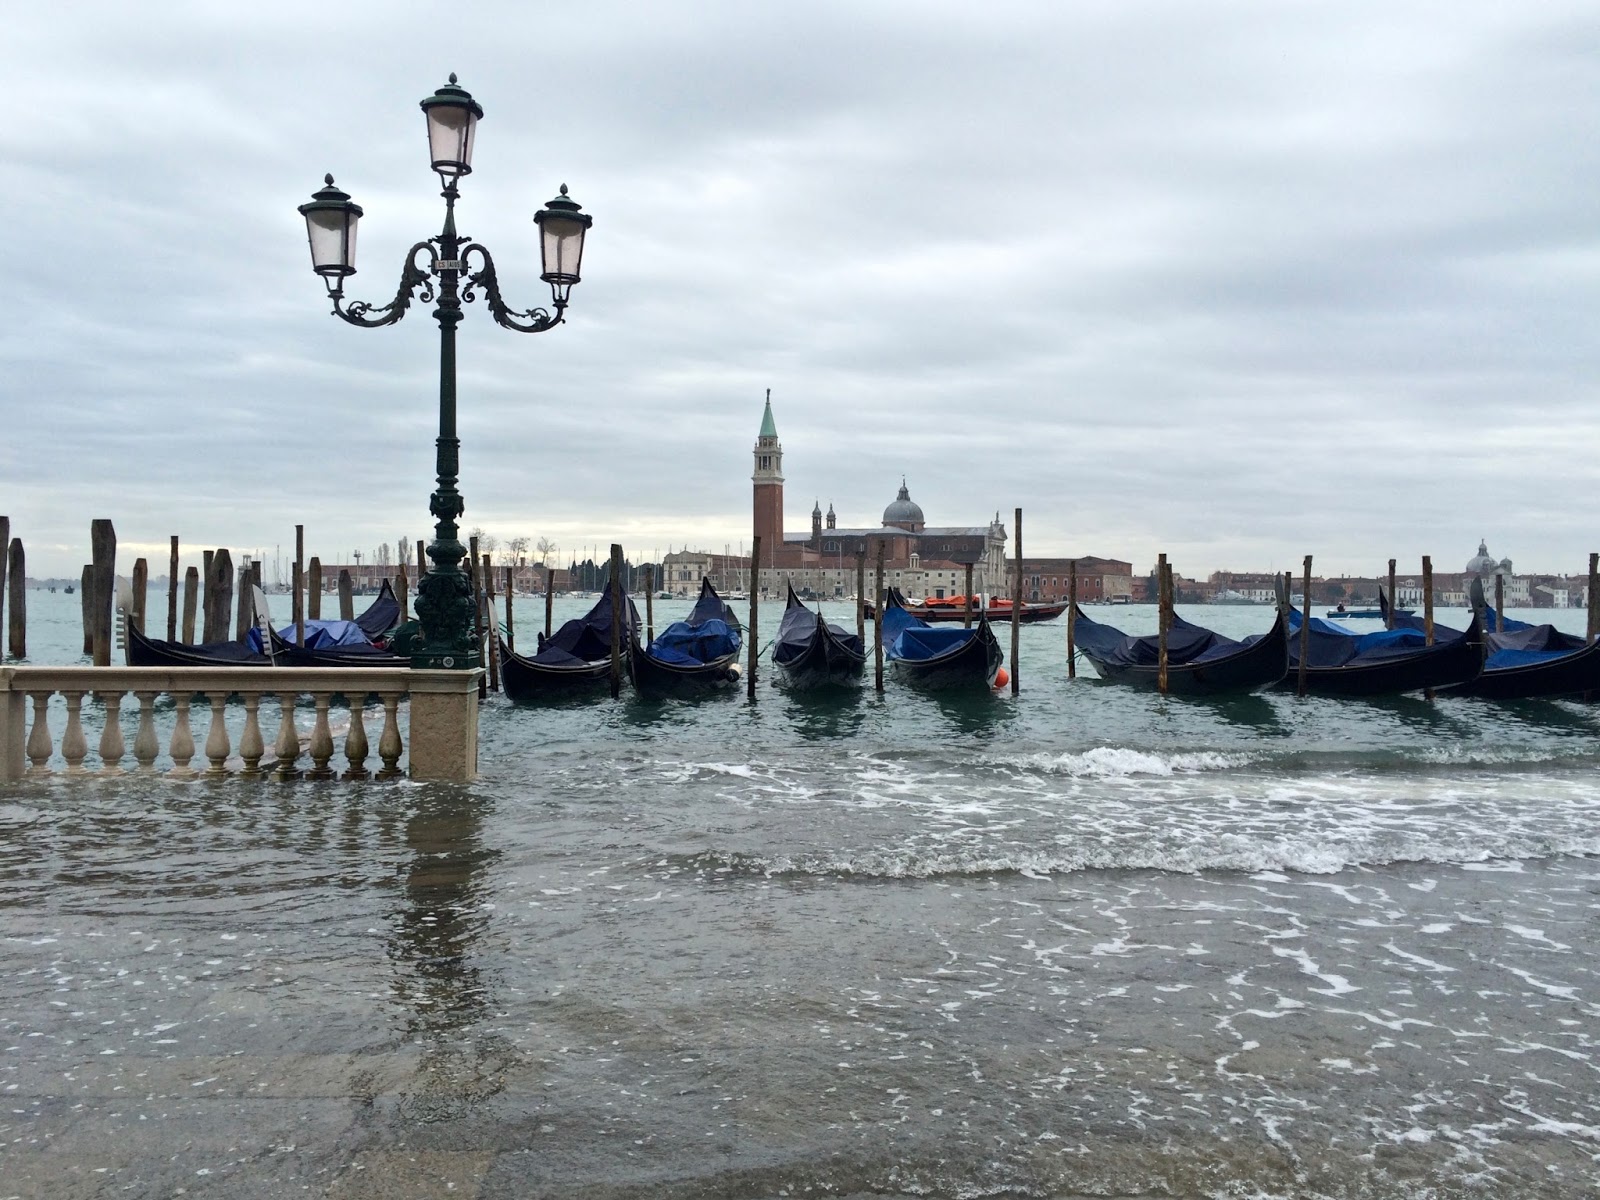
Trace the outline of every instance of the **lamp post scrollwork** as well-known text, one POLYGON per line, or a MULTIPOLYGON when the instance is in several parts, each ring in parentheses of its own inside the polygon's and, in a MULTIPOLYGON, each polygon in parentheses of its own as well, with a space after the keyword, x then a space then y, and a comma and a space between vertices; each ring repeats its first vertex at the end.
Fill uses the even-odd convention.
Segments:
POLYGON ((566 185, 534 218, 540 230, 542 278, 551 287, 552 305, 517 312, 503 300, 493 258, 487 248, 456 233, 455 211, 460 179, 470 173, 476 126, 484 111, 451 74, 449 83, 420 103, 427 121, 431 165, 443 184, 445 215, 441 233, 409 248, 395 296, 385 305, 345 299, 344 280, 355 273, 356 233, 363 210, 327 175, 324 187, 298 209, 306 221, 314 272, 324 279, 335 315, 353 326, 378 328, 399 323, 414 301, 431 305, 440 329, 439 433, 436 443, 436 486, 428 507, 436 522, 434 539, 427 548, 430 567, 418 584, 415 606, 422 631, 411 657, 415 668, 465 669, 480 666, 481 652, 475 632, 470 584, 461 563, 468 550, 458 538, 464 503, 458 488, 460 443, 456 426, 456 328, 463 316, 463 304, 474 302, 480 293, 497 324, 517 332, 543 333, 563 323, 572 286, 580 281, 583 243, 593 218, 568 196, 566 185))

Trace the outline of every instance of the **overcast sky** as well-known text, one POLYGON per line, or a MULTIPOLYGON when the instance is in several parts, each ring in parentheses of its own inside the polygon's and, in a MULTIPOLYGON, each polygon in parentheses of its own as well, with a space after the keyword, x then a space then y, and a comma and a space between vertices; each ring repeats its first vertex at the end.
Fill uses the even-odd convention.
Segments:
POLYGON ((295 210, 330 171, 365 209, 352 296, 387 303, 409 244, 437 232, 442 213, 417 104, 454 70, 486 110, 457 220, 495 253, 507 299, 520 309, 544 302, 532 215, 564 182, 595 219, 567 325, 539 336, 512 334, 471 304, 459 338, 464 527, 555 540, 562 559, 619 540, 636 561, 672 549, 749 542, 751 449, 769 387, 785 454, 787 528, 807 529, 814 499, 849 525, 874 524, 904 477, 931 525, 973 524, 1022 506, 1027 553, 1124 557, 1142 571, 1165 549, 1181 573, 1295 567, 1312 552, 1318 573, 1378 573, 1389 556, 1458 571, 1483 537, 1521 570, 1582 571, 1600 536, 1594 517, 1600 430, 1600 26, 1591 3, 994 2, 427 4, 6 4, 9 115, 0 125, 0 200, 11 235, 8 314, 0 329, 0 510, 27 544, 30 574, 77 574, 93 517, 114 518, 126 568, 142 552, 163 572, 167 541, 289 555, 297 521, 324 561, 430 533, 439 336, 426 307, 383 331, 356 330, 331 316, 295 210))

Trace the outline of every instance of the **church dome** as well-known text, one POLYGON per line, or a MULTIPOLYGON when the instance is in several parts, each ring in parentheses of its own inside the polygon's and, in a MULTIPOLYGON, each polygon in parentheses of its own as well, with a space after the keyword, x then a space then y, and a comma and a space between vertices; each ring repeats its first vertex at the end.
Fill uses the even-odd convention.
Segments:
POLYGON ((1487 551, 1486 540, 1480 540, 1480 544, 1476 555, 1467 562, 1464 572, 1469 575, 1486 576, 1494 574, 1498 565, 1496 561, 1487 551))
POLYGON ((919 505, 910 499, 908 489, 903 480, 896 498, 883 512, 883 525, 922 526, 925 522, 924 514, 919 505))

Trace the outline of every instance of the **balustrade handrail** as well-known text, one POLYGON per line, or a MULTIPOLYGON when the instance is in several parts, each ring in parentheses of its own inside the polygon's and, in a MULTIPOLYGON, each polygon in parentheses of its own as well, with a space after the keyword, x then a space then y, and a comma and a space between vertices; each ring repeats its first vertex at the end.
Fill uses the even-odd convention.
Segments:
MULTIPOLYGON (((121 725, 121 699, 131 693, 139 699, 138 728, 132 745, 138 771, 150 773, 161 751, 154 724, 155 700, 170 695, 176 713, 167 751, 174 764, 168 774, 180 778, 198 774, 189 765, 197 750, 189 723, 194 696, 204 696, 212 717, 204 740, 205 774, 330 779, 338 774, 328 763, 335 750, 328 708, 338 694, 350 701, 350 725, 344 741, 348 780, 373 777, 364 764, 370 752, 362 710, 368 696, 376 696, 383 708, 383 728, 377 747, 383 765, 376 778, 400 777, 399 759, 404 752, 397 715, 400 702, 412 693, 456 704, 473 749, 476 743, 476 672, 347 667, 115 667, 23 665, 0 667, 0 781, 44 775, 57 751, 48 718, 50 697, 60 694, 68 711, 59 750, 69 773, 83 773, 90 748, 81 721, 85 696, 103 701, 104 725, 97 745, 102 773, 120 773, 128 749, 121 725), (317 710, 308 748, 313 764, 304 772, 296 763, 303 752, 294 714, 294 701, 309 693, 317 710), (278 698, 280 726, 269 758, 258 722, 259 702, 264 695, 278 698), (225 718, 227 702, 236 695, 244 702, 244 728, 236 749, 241 769, 228 769, 235 750, 225 718), (32 702, 32 724, 27 721, 28 701, 32 702)), ((411 762, 413 774, 426 778, 470 778, 476 761, 475 748, 467 760, 457 745, 455 759, 437 764, 411 762)), ((439 738, 424 738, 423 755, 431 753, 439 738)))

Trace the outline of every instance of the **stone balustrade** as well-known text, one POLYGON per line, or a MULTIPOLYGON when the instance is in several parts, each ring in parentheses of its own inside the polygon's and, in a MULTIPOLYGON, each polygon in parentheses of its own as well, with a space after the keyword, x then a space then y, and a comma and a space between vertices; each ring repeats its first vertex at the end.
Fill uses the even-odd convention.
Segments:
POLYGON ((475 777, 477 761, 477 683, 482 671, 420 671, 385 668, 117 668, 20 666, 0 668, 0 781, 51 775, 54 760, 64 761, 66 774, 157 773, 157 762, 171 778, 390 779, 407 774, 416 779, 465 781, 475 777), (343 762, 336 762, 334 697, 348 701, 348 724, 339 713, 343 762), (304 730, 297 701, 309 695, 313 705, 310 730, 304 730), (53 696, 64 700, 64 715, 59 715, 59 745, 51 725, 53 696), (86 715, 99 716, 99 729, 92 753, 86 715), (367 704, 373 701, 382 709, 369 732, 367 704), (137 698, 138 713, 124 713, 122 704, 129 694, 137 698), (269 752, 262 721, 276 728, 269 752), (197 744, 195 726, 205 721, 204 740, 197 744))

